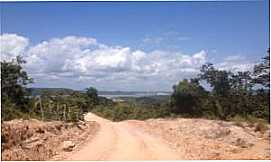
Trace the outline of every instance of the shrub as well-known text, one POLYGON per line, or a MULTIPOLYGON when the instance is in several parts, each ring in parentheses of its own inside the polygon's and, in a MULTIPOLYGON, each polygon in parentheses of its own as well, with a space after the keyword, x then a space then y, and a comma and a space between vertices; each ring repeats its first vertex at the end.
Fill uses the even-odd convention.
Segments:
POLYGON ((262 122, 258 122, 255 127, 255 130, 253 131, 258 132, 258 131, 262 133, 263 133, 270 128, 267 126, 268 125, 262 122))
POLYGON ((234 122, 235 125, 240 127, 244 127, 243 123, 247 120, 243 117, 239 115, 235 115, 234 117, 229 119, 229 120, 234 122))

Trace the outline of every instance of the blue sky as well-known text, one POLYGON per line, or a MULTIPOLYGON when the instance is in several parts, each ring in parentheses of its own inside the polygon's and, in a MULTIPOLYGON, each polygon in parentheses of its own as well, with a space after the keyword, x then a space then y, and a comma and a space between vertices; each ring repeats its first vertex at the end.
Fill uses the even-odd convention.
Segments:
MULTIPOLYGON (((266 50, 269 46, 269 6, 268 1, 240 1, 236 2, 73 2, 13 3, 1 3, 1 16, 2 34, 8 33, 28 39, 27 45, 24 50, 30 50, 44 41, 50 42, 51 38, 63 39, 68 36, 91 38, 95 39, 100 44, 113 48, 128 47, 131 53, 138 51, 142 51, 147 55, 159 55, 160 60, 166 58, 169 60, 165 55, 175 55, 169 56, 172 60, 177 55, 193 56, 203 51, 205 57, 203 61, 210 61, 216 64, 222 64, 232 59, 241 64, 248 63, 252 64, 259 61, 261 57, 265 55, 266 50), (155 54, 151 54, 156 51, 162 51, 167 54, 155 54)), ((142 81, 136 85, 133 80, 125 86, 116 87, 114 84, 119 83, 116 77, 111 86, 98 88, 111 90, 118 89, 125 90, 144 89, 154 84, 142 81), (130 88, 132 84, 134 88, 130 88)), ((49 80, 34 84, 34 86, 45 86, 54 87, 58 86, 71 87, 77 89, 84 88, 75 81, 67 83, 60 79, 53 82, 49 80)), ((154 90, 161 89, 166 90, 171 89, 172 84, 186 76, 186 75, 175 78, 170 82, 161 80, 157 85, 148 90, 154 90)), ((97 76, 88 74, 88 79, 84 83, 99 84, 89 79, 97 76)), ((84 77, 78 74, 72 77, 84 77)), ((102 63, 103 67, 110 64, 102 63)), ((28 57, 30 52, 24 52, 28 57)), ((108 67, 112 69, 112 65, 108 67)))

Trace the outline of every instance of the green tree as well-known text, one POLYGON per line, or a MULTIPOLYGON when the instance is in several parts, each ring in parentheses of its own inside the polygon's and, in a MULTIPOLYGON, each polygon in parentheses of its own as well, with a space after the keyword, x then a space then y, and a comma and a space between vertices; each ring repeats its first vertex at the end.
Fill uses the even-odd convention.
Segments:
POLYGON ((246 72, 237 72, 237 74, 232 74, 231 77, 230 81, 231 87, 236 92, 244 92, 242 93, 250 92, 253 86, 251 74, 249 71, 244 71, 246 72))
POLYGON ((247 99, 249 98, 249 93, 252 86, 251 81, 250 72, 239 72, 235 74, 231 72, 223 70, 216 69, 212 64, 208 63, 208 64, 203 65, 201 69, 201 73, 199 75, 199 79, 207 81, 213 89, 211 94, 214 95, 207 98, 209 100, 203 103, 207 103, 208 111, 210 110, 213 114, 221 119, 226 119, 232 116, 234 116, 238 113, 245 113, 244 109, 248 109, 247 105, 248 105, 247 99))
POLYGON ((263 89, 258 89, 256 92, 255 96, 254 94, 251 100, 251 106, 253 106, 252 116, 257 117, 255 118, 260 118, 264 119, 269 122, 270 120, 270 95, 269 90, 267 91, 263 89))
POLYGON ((187 79, 183 79, 185 80, 179 82, 178 85, 174 85, 173 88, 174 91, 172 95, 171 96, 171 105, 173 109, 173 112, 177 114, 181 114, 197 116, 201 114, 201 106, 202 100, 201 100, 207 93, 204 89, 199 83, 197 79, 193 79, 189 81, 187 79))
MULTIPOLYGON (((1 61, 1 86, 2 102, 4 106, 6 102, 7 103, 12 103, 18 108, 25 112, 29 111, 29 109, 27 105, 29 101, 29 92, 26 87, 26 85, 33 82, 33 81, 22 68, 22 64, 26 63, 22 58, 18 56, 17 58, 9 62, 3 61, 1 61)), ((2 108, 5 109, 5 107, 2 108)))
POLYGON ((90 87, 86 89, 87 100, 88 100, 87 102, 90 108, 92 108, 99 103, 98 95, 98 91, 93 87, 90 87))
POLYGON ((267 52, 267 57, 266 55, 263 59, 263 62, 262 62, 254 67, 254 74, 255 78, 254 81, 257 85, 258 84, 265 86, 263 87, 270 88, 270 49, 268 49, 267 52))
POLYGON ((230 78, 231 72, 228 72, 224 70, 218 70, 214 68, 213 64, 209 63, 207 63, 201 67, 201 73, 199 74, 199 78, 202 80, 206 80, 210 85, 213 89, 213 93, 214 91, 215 95, 222 96, 226 96, 229 94, 230 86, 230 78))

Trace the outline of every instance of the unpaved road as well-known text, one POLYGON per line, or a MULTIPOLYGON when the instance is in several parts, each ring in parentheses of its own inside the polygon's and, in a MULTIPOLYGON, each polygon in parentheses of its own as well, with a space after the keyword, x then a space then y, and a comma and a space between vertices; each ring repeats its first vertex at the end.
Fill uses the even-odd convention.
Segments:
POLYGON ((93 139, 89 141, 79 150, 75 152, 64 160, 172 160, 183 159, 181 154, 176 152, 174 149, 170 148, 164 140, 158 137, 152 136, 135 126, 133 121, 113 122, 102 118, 98 116, 91 113, 89 113, 85 116, 85 120, 90 121, 95 121, 99 123, 101 127, 99 131, 93 139))
POLYGON ((258 159, 270 159, 270 125, 266 125, 269 129, 262 131, 255 131, 257 124, 242 123, 237 125, 233 122, 229 122, 216 120, 180 118, 170 119, 150 119, 142 121, 136 120, 129 120, 118 122, 113 122, 99 117, 90 113, 84 117, 89 122, 65 123, 58 121, 45 122, 36 120, 12 120, 1 124, 1 134, 5 139, 1 146, 2 148, 1 158, 5 160, 49 160, 53 161, 62 160, 205 160, 232 159, 239 160, 258 159), (64 145, 68 140, 75 145, 70 152, 64 149, 64 145))

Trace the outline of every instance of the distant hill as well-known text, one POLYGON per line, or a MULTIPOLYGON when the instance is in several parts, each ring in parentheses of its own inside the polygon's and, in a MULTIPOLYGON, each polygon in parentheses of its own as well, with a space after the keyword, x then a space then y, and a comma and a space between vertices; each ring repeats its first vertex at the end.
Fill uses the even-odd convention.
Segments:
POLYGON ((119 99, 132 103, 142 105, 153 105, 157 104, 166 103, 169 101, 170 97, 170 95, 158 95, 154 96, 150 96, 136 97, 120 97, 116 98, 119 99))
POLYGON ((78 91, 66 88, 29 88, 30 91, 32 96, 38 96, 44 93, 45 92, 47 92, 51 94, 62 93, 64 95, 68 95, 73 93, 74 92, 78 92, 78 91))
MULTIPOLYGON (((129 97, 134 96, 142 97, 145 96, 157 96, 157 95, 161 96, 165 95, 166 96, 171 94, 171 92, 161 91, 98 91, 98 95, 101 96, 131 96, 129 97)), ((78 92, 85 93, 85 91, 83 90, 75 90, 67 88, 29 88, 32 96, 36 96, 40 95, 45 92, 47 92, 51 94, 60 93, 65 94, 63 95, 68 95, 74 92, 78 92)))
POLYGON ((121 95, 125 96, 127 95, 130 96, 148 96, 163 95, 167 95, 171 94, 171 92, 165 91, 98 91, 98 94, 101 95, 116 95, 123 96, 121 95))

